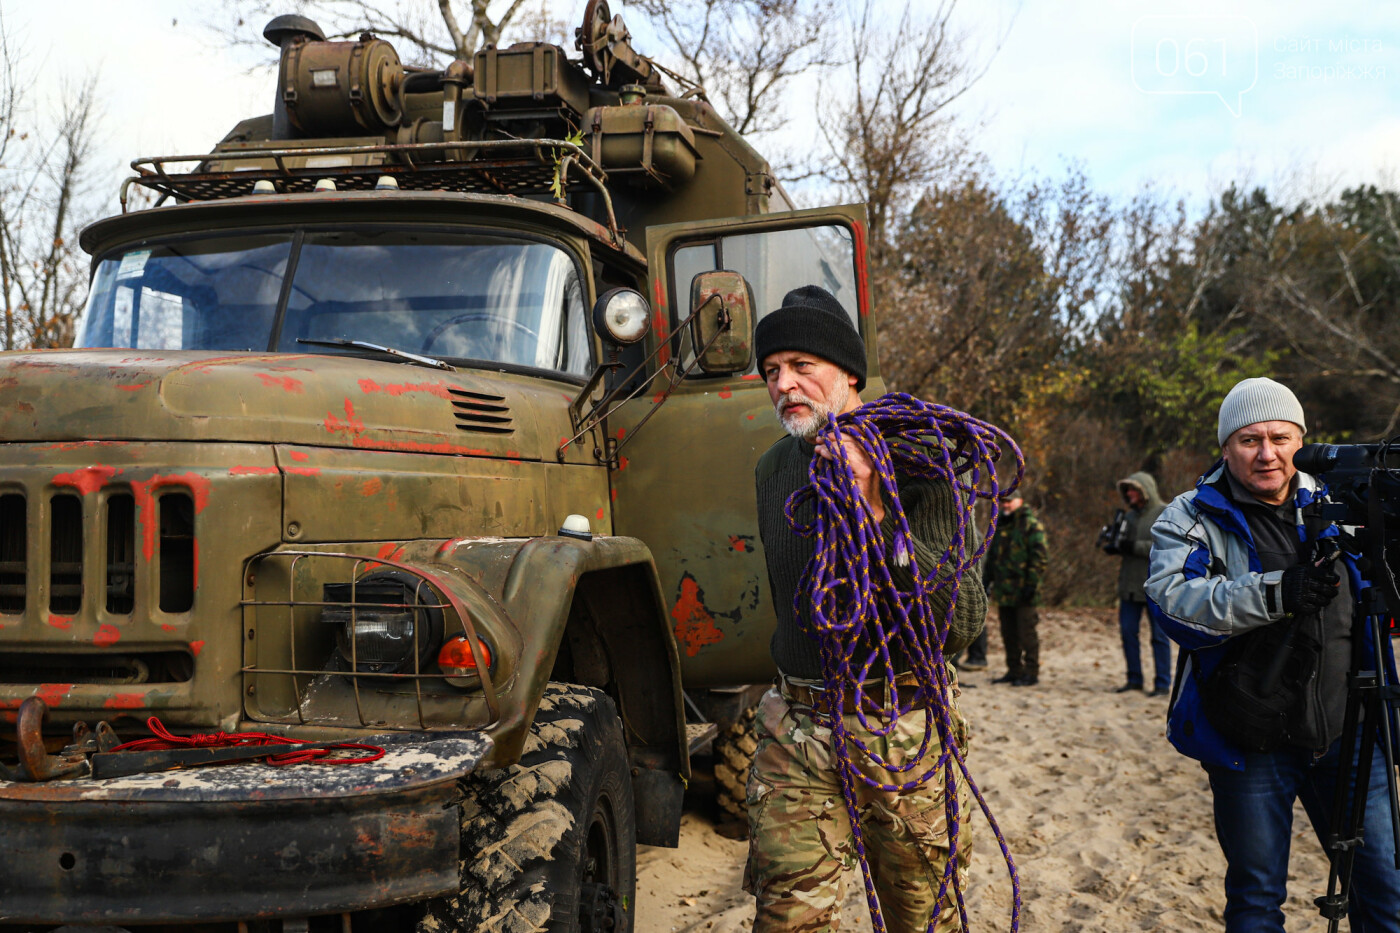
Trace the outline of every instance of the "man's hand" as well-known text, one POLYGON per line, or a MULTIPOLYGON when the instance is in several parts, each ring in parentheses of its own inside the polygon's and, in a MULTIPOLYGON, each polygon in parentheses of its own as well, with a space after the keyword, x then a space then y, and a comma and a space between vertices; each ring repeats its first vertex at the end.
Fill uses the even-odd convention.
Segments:
POLYGON ((1282 608, 1287 615, 1307 614, 1322 611, 1337 594, 1340 577, 1330 568, 1330 563, 1320 567, 1305 563, 1291 567, 1284 572, 1281 583, 1282 608))
MULTIPOLYGON (((876 524, 882 522, 885 514, 878 476, 866 450, 852 438, 843 436, 841 443, 851 467, 853 475, 876 524)), ((829 438, 816 445, 817 455, 831 461, 836 461, 836 455, 827 445, 831 442, 829 438)))

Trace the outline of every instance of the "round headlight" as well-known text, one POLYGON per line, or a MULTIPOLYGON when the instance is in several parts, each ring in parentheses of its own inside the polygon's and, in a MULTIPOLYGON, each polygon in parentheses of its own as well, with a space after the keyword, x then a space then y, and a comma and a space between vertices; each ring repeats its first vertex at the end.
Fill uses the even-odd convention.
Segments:
POLYGON ((617 344, 626 345, 635 343, 644 337, 648 329, 650 310, 645 298, 636 290, 625 288, 614 288, 601 295, 595 304, 593 313, 594 327, 600 336, 617 344))
POLYGON ((401 571, 385 571, 369 575, 353 584, 341 583, 324 585, 325 602, 339 604, 325 606, 322 620, 335 626, 337 651, 358 671, 366 673, 422 673, 441 643, 443 628, 440 600, 426 583, 401 571))

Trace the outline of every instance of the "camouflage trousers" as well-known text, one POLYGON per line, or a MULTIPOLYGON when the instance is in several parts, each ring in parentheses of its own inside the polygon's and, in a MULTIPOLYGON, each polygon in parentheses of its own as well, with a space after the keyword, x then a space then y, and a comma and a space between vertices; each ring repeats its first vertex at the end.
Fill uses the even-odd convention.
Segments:
MULTIPOLYGON (((813 933, 838 930, 847 881, 863 886, 852 831, 830 745, 831 731, 810 708, 792 701, 782 680, 761 699, 756 718, 757 748, 746 788, 751 840, 743 887, 758 900, 753 933, 813 933)), ((921 786, 905 791, 885 791, 858 784, 859 819, 883 917, 890 933, 927 931, 948 857, 944 778, 941 770, 921 786)), ((913 711, 887 736, 878 740, 864 730, 855 714, 843 717, 847 728, 889 762, 899 766, 916 753, 924 737, 925 712, 913 711)), ((966 892, 971 853, 967 786, 959 771, 958 877, 966 892)), ((872 764, 856 749, 854 755, 859 770, 881 783, 902 784, 921 776, 936 757, 917 771, 894 774, 872 764)), ((950 884, 933 930, 937 933, 959 930, 959 919, 950 884)), ((955 707, 954 724, 962 751, 967 751, 967 724, 955 707)))

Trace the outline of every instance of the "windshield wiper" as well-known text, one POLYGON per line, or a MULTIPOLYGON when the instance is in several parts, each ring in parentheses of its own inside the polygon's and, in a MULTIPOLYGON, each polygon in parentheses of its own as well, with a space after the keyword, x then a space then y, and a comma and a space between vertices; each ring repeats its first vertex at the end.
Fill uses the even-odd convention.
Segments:
POLYGON ((339 338, 325 339, 311 339, 297 338, 297 343, 310 345, 358 349, 382 353, 406 362, 437 369, 455 372, 456 368, 441 360, 363 341, 339 338))

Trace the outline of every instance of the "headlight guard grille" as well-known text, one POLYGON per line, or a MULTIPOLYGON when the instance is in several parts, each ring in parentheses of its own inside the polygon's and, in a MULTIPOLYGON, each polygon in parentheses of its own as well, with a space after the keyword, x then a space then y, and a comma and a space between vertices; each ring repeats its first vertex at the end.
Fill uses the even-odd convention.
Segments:
POLYGON ((470 699, 485 699, 486 722, 470 724, 472 728, 490 729, 500 718, 491 669, 470 612, 448 583, 433 572, 390 558, 329 551, 272 551, 251 558, 245 566, 242 611, 245 636, 242 672, 246 702, 259 718, 305 725, 417 729, 462 728, 463 691, 447 684, 448 675, 431 667, 435 648, 420 639, 464 636, 476 659, 481 689, 470 693, 470 699), (352 618, 397 612, 441 620, 436 630, 425 636, 421 625, 413 626, 414 645, 406 664, 392 670, 370 670, 356 655, 354 638, 345 664, 335 645, 335 630, 347 611, 352 618), (409 597, 401 602, 389 600, 383 582, 390 581, 409 597))

